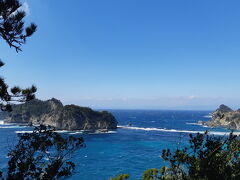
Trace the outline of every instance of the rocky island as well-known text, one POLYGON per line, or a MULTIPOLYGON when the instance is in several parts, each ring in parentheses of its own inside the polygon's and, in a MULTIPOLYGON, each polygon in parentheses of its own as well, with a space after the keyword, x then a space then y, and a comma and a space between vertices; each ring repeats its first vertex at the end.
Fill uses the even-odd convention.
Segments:
POLYGON ((211 127, 222 127, 230 129, 240 129, 240 110, 236 110, 236 111, 233 110, 227 106, 223 104, 221 105, 220 105, 218 109, 211 113, 212 118, 211 120, 206 122, 201 121, 197 122, 202 125, 205 125, 211 127))
POLYGON ((7 114, 5 114, 5 118, 8 123, 22 123, 30 125, 49 125, 54 127, 60 130, 86 130, 93 131, 98 130, 105 131, 115 129, 117 128, 117 122, 114 116, 110 113, 106 111, 98 112, 100 111, 95 111, 87 107, 82 107, 75 105, 64 105, 58 100, 54 98, 46 101, 42 101, 37 99, 32 100, 23 104, 13 106, 13 111, 7 114))

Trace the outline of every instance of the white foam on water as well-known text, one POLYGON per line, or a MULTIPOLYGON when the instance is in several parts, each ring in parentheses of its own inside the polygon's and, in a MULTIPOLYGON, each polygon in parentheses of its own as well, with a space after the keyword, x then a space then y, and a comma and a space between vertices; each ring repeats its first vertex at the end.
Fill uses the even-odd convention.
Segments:
POLYGON ((0 129, 11 128, 15 129, 20 128, 26 128, 28 126, 0 126, 0 129))
POLYGON ((14 123, 11 124, 6 122, 2 120, 0 120, 0 126, 3 125, 3 126, 8 125, 13 125, 14 123))
MULTIPOLYGON (((16 131, 14 132, 18 134, 29 133, 33 133, 33 130, 29 130, 25 131, 24 130, 22 131, 16 131)), ((66 131, 64 130, 62 131, 54 131, 60 133, 66 133, 70 131, 66 131)))
POLYGON ((186 123, 184 124, 190 125, 194 125, 201 126, 205 128, 212 128, 210 127, 202 124, 196 123, 186 123))
POLYGON ((98 131, 100 132, 96 132, 88 133, 89 134, 109 134, 116 133, 116 131, 110 131, 104 132, 98 131))
POLYGON ((202 116, 205 118, 212 118, 212 115, 204 115, 206 116, 202 116))
MULTIPOLYGON (((200 131, 186 130, 182 130, 170 129, 154 128, 150 128, 136 127, 122 126, 118 126, 118 128, 128 129, 132 130, 136 130, 151 131, 169 132, 180 133, 187 133, 191 134, 202 133, 202 134, 206 132, 204 131, 200 131)), ((208 134, 215 135, 222 135, 220 136, 228 135, 231 133, 229 132, 223 132, 209 131, 208 134)), ((238 135, 240 135, 240 132, 233 132, 233 134, 238 135)))
POLYGON ((184 124, 191 125, 197 125, 201 126, 201 124, 195 123, 186 123, 184 124))
POLYGON ((15 133, 19 134, 28 133, 32 133, 34 131, 15 131, 15 133))
POLYGON ((3 120, 0 120, 0 128, 12 128, 16 127, 16 128, 20 127, 24 127, 23 128, 27 126, 26 122, 25 124, 23 123, 10 123, 3 120), (9 127, 6 127, 7 126, 9 127))
MULTIPOLYGON (((33 131, 34 130, 31 130, 27 131, 15 131, 15 133, 32 133, 33 131)), ((68 133, 72 131, 62 130, 58 130, 54 132, 61 133, 68 133)))
POLYGON ((82 134, 84 132, 82 131, 78 131, 76 132, 68 133, 72 135, 77 134, 82 134))
POLYGON ((61 133, 68 133, 73 131, 63 130, 57 130, 54 132, 61 133))
MULTIPOLYGON (((116 131, 110 131, 104 132, 98 131, 100 132, 94 132, 90 133, 87 131, 81 130, 83 131, 72 131, 62 130, 58 130, 54 132, 61 133, 67 133, 71 135, 77 134, 81 134, 85 132, 87 132, 87 134, 103 134, 116 133, 116 131)), ((28 131, 15 131, 15 133, 20 134, 27 133, 31 133, 34 131, 30 130, 28 131)))

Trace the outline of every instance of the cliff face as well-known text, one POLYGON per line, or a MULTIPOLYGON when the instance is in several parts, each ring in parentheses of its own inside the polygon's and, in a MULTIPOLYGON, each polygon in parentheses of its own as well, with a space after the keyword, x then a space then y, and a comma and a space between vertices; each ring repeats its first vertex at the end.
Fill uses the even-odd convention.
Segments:
POLYGON ((112 129, 117 129, 117 122, 113 115, 106 111, 98 112, 86 107, 82 107, 74 105, 68 105, 64 106, 59 100, 53 98, 53 99, 45 101, 37 100, 37 99, 27 102, 23 104, 14 106, 12 112, 8 115, 7 121, 11 123, 24 123, 38 125, 38 124, 49 125, 56 127, 57 129, 70 130, 98 130, 103 129, 107 130, 112 129))
POLYGON ((210 121, 206 122, 202 122, 202 124, 213 127, 225 127, 231 129, 240 129, 240 110, 234 111, 230 108, 224 105, 220 105, 220 106, 216 111, 212 112, 212 119, 210 121))

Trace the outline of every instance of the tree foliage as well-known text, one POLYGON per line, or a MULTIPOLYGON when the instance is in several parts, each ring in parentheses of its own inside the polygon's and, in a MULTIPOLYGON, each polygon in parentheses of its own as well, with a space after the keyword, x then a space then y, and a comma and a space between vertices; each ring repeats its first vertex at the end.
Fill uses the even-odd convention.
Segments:
POLYGON ((120 175, 119 175, 113 178, 108 179, 110 180, 126 180, 130 177, 129 176, 128 174, 122 174, 120 175))
POLYGON ((177 149, 173 154, 169 149, 162 151, 162 156, 165 161, 169 162, 171 168, 167 168, 164 172, 162 177, 171 177, 174 179, 225 179, 233 180, 234 179, 240 179, 240 141, 238 137, 232 133, 227 137, 220 137, 210 136, 207 132, 204 134, 198 134, 194 136, 190 134, 190 148, 177 149))
MULTIPOLYGON (((21 8, 22 4, 17 0, 0 0, 0 38, 6 41, 9 46, 14 48, 17 52, 21 51, 21 46, 25 43, 27 38, 31 36, 36 30, 37 26, 33 23, 26 27, 25 26, 24 18, 26 14, 21 8)), ((10 92, 8 86, 5 82, 4 78, 0 77, 0 109, 4 111, 11 111, 11 103, 16 102, 23 102, 28 101, 34 98, 35 96, 34 94, 37 90, 35 86, 29 87, 31 88, 22 89, 16 86, 10 89, 10 92)), ((0 60, 0 68, 5 64, 0 60)))
POLYGON ((199 133, 195 135, 190 134, 189 145, 190 146, 179 149, 172 152, 170 149, 164 149, 162 152, 162 159, 169 163, 169 167, 165 166, 161 167, 159 171, 156 169, 150 169, 145 171, 143 175, 143 180, 205 180, 240 180, 240 141, 239 136, 234 135, 231 132, 228 137, 224 137, 208 135, 208 131, 207 133, 201 134, 199 133))
POLYGON ((33 23, 26 27, 24 27, 24 23, 25 24, 23 20, 26 15, 26 11, 25 13, 21 8, 22 4, 17 0, 0 0, 0 37, 4 39, 10 47, 14 47, 17 52, 22 50, 21 49, 21 45, 25 43, 26 42, 26 38, 31 36, 36 30, 37 26, 33 23))
MULTIPOLYGON (((85 146, 82 138, 78 138, 71 136, 65 138, 56 133, 54 128, 45 126, 41 126, 34 129, 33 133, 25 133, 19 135, 19 141, 15 148, 10 151, 8 155, 10 159, 8 163, 8 170, 5 178, 9 180, 42 179, 46 180, 53 179, 57 179, 71 175, 75 167, 75 164, 69 160, 73 152, 80 148, 85 146)), ((19 0, 0 0, 0 38, 4 40, 10 47, 15 49, 17 52, 22 51, 21 46, 26 43, 27 38, 33 35, 37 28, 37 26, 33 23, 26 27, 25 24, 24 19, 26 15, 19 0)), ((25 102, 35 98, 36 87, 34 86, 24 89, 22 89, 16 86, 10 89, 5 82, 4 78, 0 77, 0 109, 3 111, 11 111, 11 104, 14 102, 25 102)), ((0 67, 4 66, 3 60, 0 60, 0 67)), ((0 170, 0 178, 4 179, 2 172, 0 170)))
POLYGON ((73 153, 80 148, 85 147, 83 138, 68 136, 65 138, 58 134, 55 129, 49 126, 39 126, 34 129, 32 133, 19 134, 19 141, 15 147, 9 153, 8 170, 7 174, 6 179, 11 180, 19 180, 32 179, 47 180, 58 179, 62 177, 70 176, 75 168, 75 165, 70 159, 73 153))
POLYGON ((156 168, 151 168, 153 169, 149 169, 144 172, 142 178, 144 180, 156 180, 157 179, 158 171, 156 168))

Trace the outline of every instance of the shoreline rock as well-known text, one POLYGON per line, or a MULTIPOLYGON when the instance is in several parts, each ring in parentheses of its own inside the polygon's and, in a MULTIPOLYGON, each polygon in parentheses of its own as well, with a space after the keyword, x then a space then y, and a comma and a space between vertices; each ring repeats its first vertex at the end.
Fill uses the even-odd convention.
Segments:
POLYGON ((105 131, 117 129, 117 122, 114 116, 110 113, 106 111, 95 111, 90 108, 86 107, 82 107, 75 105, 64 105, 58 100, 54 98, 46 101, 42 101, 37 99, 32 100, 23 104, 13 106, 13 111, 9 113, 6 117, 6 123, 13 123, 28 124, 29 126, 34 125, 40 125, 40 124, 52 126, 59 130, 86 130, 92 131, 101 130, 105 131))
POLYGON ((223 104, 221 105, 220 105, 218 109, 211 113, 212 117, 212 119, 211 120, 206 122, 202 121, 198 121, 198 124, 207 126, 212 127, 221 127, 235 130, 240 129, 240 111, 238 110, 235 111, 230 108, 227 106, 223 104))

